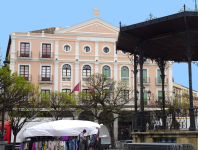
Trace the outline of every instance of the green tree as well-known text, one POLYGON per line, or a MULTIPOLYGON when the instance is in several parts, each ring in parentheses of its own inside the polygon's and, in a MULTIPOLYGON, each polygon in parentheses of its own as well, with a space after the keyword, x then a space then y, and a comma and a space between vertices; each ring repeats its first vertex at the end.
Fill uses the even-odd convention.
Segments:
POLYGON ((75 109, 76 102, 75 101, 70 95, 65 92, 50 91, 52 92, 48 93, 42 93, 41 95, 42 102, 45 108, 48 113, 52 118, 52 120, 61 120, 65 117, 67 117, 68 113, 74 111, 75 109))
POLYGON ((125 104, 129 103, 131 99, 129 97, 131 91, 128 86, 130 85, 126 82, 117 82, 113 79, 107 77, 107 76, 100 74, 95 74, 86 78, 85 84, 84 84, 88 89, 88 90, 80 92, 78 96, 79 98, 79 103, 78 107, 81 111, 88 112, 92 112, 94 113, 89 113, 89 117, 95 118, 100 123, 104 124, 107 128, 110 134, 111 138, 111 143, 113 149, 114 147, 115 140, 114 135, 113 124, 116 119, 124 117, 132 116, 132 111, 123 113, 125 104))

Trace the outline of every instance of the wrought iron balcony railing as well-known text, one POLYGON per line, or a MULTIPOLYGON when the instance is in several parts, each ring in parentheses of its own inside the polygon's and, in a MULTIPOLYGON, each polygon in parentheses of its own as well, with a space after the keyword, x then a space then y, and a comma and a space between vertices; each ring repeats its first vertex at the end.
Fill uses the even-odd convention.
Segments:
POLYGON ((40 52, 39 54, 39 58, 50 58, 48 59, 52 58, 50 59, 54 58, 53 52, 47 52, 43 53, 45 52, 40 52))
POLYGON ((31 58, 32 56, 32 52, 30 51, 17 51, 17 57, 27 58, 31 58))
POLYGON ((44 75, 46 76, 42 75, 39 75, 38 78, 39 78, 38 81, 41 82, 53 82, 53 75, 44 75))
POLYGON ((129 82, 129 77, 121 77, 121 81, 129 82))
MULTIPOLYGON (((150 77, 143 77, 143 84, 149 84, 150 82, 150 77)), ((140 84, 140 77, 136 78, 138 79, 138 84, 140 84)))
MULTIPOLYGON (((157 77, 155 81, 156 81, 156 84, 162 84, 162 80, 161 77, 157 77)), ((167 85, 168 83, 168 78, 165 78, 164 80, 164 84, 167 85)))
POLYGON ((28 74, 30 75, 21 75, 24 79, 30 82, 31 80, 32 82, 32 75, 28 74))
POLYGON ((62 81, 71 81, 71 76, 62 76, 62 81))

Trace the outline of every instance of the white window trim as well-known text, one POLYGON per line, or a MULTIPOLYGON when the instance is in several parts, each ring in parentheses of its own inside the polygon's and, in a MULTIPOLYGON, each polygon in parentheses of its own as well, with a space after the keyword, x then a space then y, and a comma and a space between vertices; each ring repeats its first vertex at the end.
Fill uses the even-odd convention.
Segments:
POLYGON ((89 53, 93 50, 92 49, 90 45, 84 45, 82 49, 84 53, 89 53), (87 46, 91 49, 90 50, 89 52, 85 52, 84 50, 84 46, 85 48, 87 46))
MULTIPOLYGON (((140 87, 138 87, 139 94, 139 98, 138 99, 140 105, 140 87)), ((147 105, 149 105, 149 101, 148 92, 147 94, 147 105)), ((147 92, 149 91, 149 87, 145 87, 144 85, 145 89, 146 93, 147 92)), ((150 99, 151 101, 151 96, 150 99)))
POLYGON ((103 46, 102 49, 102 52, 107 55, 108 54, 111 52, 111 48, 108 46, 103 46), (109 52, 107 53, 106 54, 103 50, 105 47, 109 48, 109 52))
POLYGON ((61 91, 62 93, 62 90, 67 89, 71 91, 72 92, 71 88, 69 88, 65 87, 67 88, 62 88, 61 91))
MULTIPOLYGON (((158 102, 158 91, 162 91, 162 88, 160 88, 156 87, 156 95, 157 95, 156 99, 158 102)), ((167 87, 164 88, 165 96, 165 102, 167 97, 166 95, 167 91, 167 87)))
POLYGON ((24 66, 25 65, 29 66, 29 75, 31 75, 31 64, 18 64, 18 75, 20 75, 20 66, 24 66))
POLYGON ((113 71, 112 67, 108 64, 105 64, 101 66, 101 75, 102 73, 102 68, 107 65, 108 66, 109 66, 111 70, 110 71, 110 78, 112 78, 112 71, 113 71))
POLYGON ((83 76, 83 68, 85 65, 89 65, 91 68, 91 76, 93 73, 93 66, 90 64, 83 64, 81 68, 81 80, 82 82, 82 78, 87 76, 83 76))
POLYGON ((30 45, 30 51, 29 49, 30 53, 30 57, 32 57, 31 50, 31 41, 19 41, 18 49, 17 56, 18 58, 18 53, 20 53, 20 49, 21 43, 25 42, 23 43, 29 43, 30 45))
MULTIPOLYGON (((40 64, 40 74, 38 75, 42 75, 42 66, 50 66, 51 72, 51 77, 52 75, 52 71, 53 73, 52 66, 51 64, 40 64)), ((53 77, 52 76, 52 78, 53 78, 53 77)))
POLYGON ((69 63, 63 63, 61 66, 61 84, 62 86, 62 82, 70 82, 71 84, 70 85, 71 87, 72 82, 73 68, 71 64, 69 63), (63 77, 62 74, 62 67, 66 64, 67 64, 71 66, 71 74, 70 78, 71 76, 71 81, 63 81, 62 78, 63 77))
POLYGON ((51 44, 51 53, 53 53, 53 43, 51 42, 40 42, 40 54, 39 58, 41 58, 42 50, 42 44, 51 44))
MULTIPOLYGON (((147 70, 147 79, 149 76, 149 68, 142 68, 145 69, 147 70)), ((138 67, 137 71, 138 69, 138 76, 140 79, 140 68, 138 67)))
POLYGON ((71 52, 72 48, 73 47, 69 44, 67 43, 62 46, 62 50, 67 53, 71 52), (64 46, 66 46, 67 45, 71 48, 69 49, 71 50, 67 51, 64 50, 64 46))
POLYGON ((42 87, 41 85, 40 90, 50 90, 51 93, 52 87, 42 87))

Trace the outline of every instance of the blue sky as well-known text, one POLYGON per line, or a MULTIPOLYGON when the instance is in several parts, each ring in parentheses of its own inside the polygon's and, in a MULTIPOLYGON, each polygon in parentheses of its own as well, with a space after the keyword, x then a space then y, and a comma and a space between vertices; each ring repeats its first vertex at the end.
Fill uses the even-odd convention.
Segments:
MULTIPOLYGON (((145 21, 149 16, 150 12, 156 17, 161 17, 176 13, 182 8, 184 4, 191 9, 195 9, 195 3, 191 0, 52 0, 9 0, 0 0, 0 45, 2 54, 4 57, 7 47, 8 39, 13 30, 16 32, 24 32, 46 28, 58 26, 62 27, 69 26, 88 20, 93 18, 93 12, 92 7, 96 7, 100 8, 100 18, 114 25, 119 26, 120 20, 124 24, 128 25, 145 21)), ((173 76, 175 82, 188 87, 188 68, 187 64, 181 63, 174 63, 173 68, 173 76)), ((198 91, 198 80, 196 76, 198 75, 198 67, 192 64, 193 88, 194 90, 198 91)))

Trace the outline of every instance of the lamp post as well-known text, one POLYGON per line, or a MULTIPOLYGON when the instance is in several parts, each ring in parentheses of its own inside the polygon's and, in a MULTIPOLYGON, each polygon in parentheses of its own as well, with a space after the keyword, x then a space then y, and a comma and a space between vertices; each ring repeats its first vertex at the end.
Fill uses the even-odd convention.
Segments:
POLYGON ((150 89, 147 93, 149 98, 150 101, 151 92, 150 89))
MULTIPOLYGON (((4 83, 3 88, 4 94, 3 103, 2 116, 2 122, 1 135, 1 140, 0 138, 1 141, 5 141, 4 138, 4 119, 5 121, 4 117, 5 113, 4 106, 5 96, 5 92, 6 88, 4 83)), ((3 68, 4 67, 5 67, 10 64, 10 61, 6 60, 3 62, 4 64, 3 68)))

